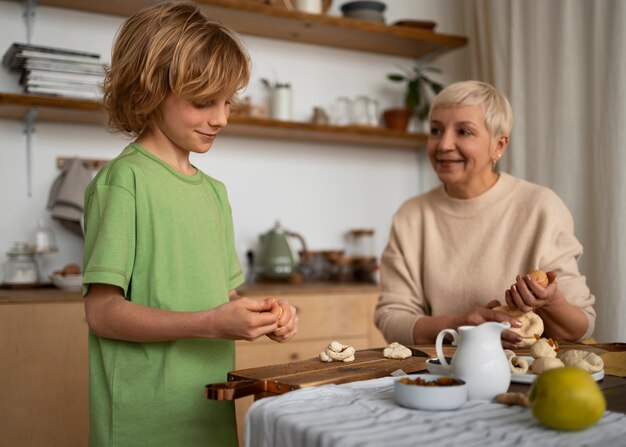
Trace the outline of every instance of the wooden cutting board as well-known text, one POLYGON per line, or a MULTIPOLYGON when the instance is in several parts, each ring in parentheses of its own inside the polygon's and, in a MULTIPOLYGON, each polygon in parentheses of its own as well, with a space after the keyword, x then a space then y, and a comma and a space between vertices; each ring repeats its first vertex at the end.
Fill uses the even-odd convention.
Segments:
MULTIPOLYGON (((250 395, 260 396, 281 394, 297 389, 328 384, 338 384, 389 376, 393 371, 401 370, 408 374, 426 370, 426 358, 437 357, 434 345, 412 345, 408 346, 413 352, 413 356, 404 360, 387 359, 383 357, 383 348, 372 349, 357 351, 355 361, 349 363, 337 362, 325 363, 316 358, 282 364, 247 369, 230 372, 227 377, 228 382, 207 385, 205 391, 206 398, 216 400, 230 400, 250 395)), ((598 353, 606 352, 608 345, 588 345, 564 342, 560 344, 561 350, 572 349, 581 349, 598 353)), ((452 356, 456 348, 446 344, 443 348, 444 356, 452 356)), ((519 355, 528 355, 528 348, 515 351, 519 355)))
POLYGON ((334 362, 326 363, 316 358, 276 365, 233 371, 228 374, 228 382, 207 385, 205 392, 207 398, 215 400, 230 400, 253 394, 257 395, 280 394, 297 389, 328 384, 338 384, 389 376, 393 371, 401 370, 408 374, 426 369, 425 360, 430 356, 429 352, 418 351, 416 346, 412 348, 414 355, 406 359, 388 359, 383 356, 383 348, 356 351, 355 361, 347 363, 341 362, 334 362))

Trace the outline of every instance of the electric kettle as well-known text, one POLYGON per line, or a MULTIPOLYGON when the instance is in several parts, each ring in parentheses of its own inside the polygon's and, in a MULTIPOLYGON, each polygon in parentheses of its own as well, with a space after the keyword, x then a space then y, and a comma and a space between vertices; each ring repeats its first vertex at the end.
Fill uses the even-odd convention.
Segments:
POLYGON ((278 221, 277 221, 274 227, 266 233, 260 236, 259 252, 256 263, 255 272, 261 277, 272 279, 288 279, 297 272, 299 260, 298 252, 293 248, 292 241, 295 238, 300 242, 303 254, 307 252, 306 244, 304 239, 300 234, 284 229, 278 221))

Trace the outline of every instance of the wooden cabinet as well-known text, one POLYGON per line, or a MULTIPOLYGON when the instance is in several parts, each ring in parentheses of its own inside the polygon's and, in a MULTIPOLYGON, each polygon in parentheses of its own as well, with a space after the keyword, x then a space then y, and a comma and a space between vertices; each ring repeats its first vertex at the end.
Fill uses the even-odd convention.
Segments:
MULTIPOLYGON (((286 299, 297 308, 299 319, 299 330, 292 340, 280 344, 272 341, 265 337, 254 342, 238 341, 236 350, 237 356, 236 364, 237 370, 272 364, 283 363, 315 357, 333 340, 353 346, 357 349, 387 346, 385 340, 373 323, 373 316, 379 293, 376 287, 349 287, 335 288, 326 292, 316 291, 302 292, 278 291, 274 294, 269 290, 252 291, 245 294, 250 297, 261 298, 269 295, 286 299)), ((241 441, 246 412, 253 401, 252 396, 236 400, 239 436, 241 441)))
MULTIPOLYGON (((67 293, 52 288, 35 291, 0 291, 0 391, 2 402, 0 406, 0 444, 15 447, 82 447, 86 445, 88 434, 88 328, 85 320, 83 300, 79 293, 67 293)), ((377 287, 370 286, 346 285, 331 285, 267 287, 252 285, 242 291, 248 297, 261 298, 269 295, 287 299, 297 308, 300 320, 298 334, 287 343, 275 343, 265 337, 254 342, 236 341, 237 369, 282 363, 314 357, 333 339, 360 349, 385 346, 385 340, 372 323, 373 313, 378 297, 377 287)), ((238 426, 241 435, 246 411, 252 402, 252 397, 237 400, 238 426)))
MULTIPOLYGON (((199 4, 206 13, 241 33, 284 40, 379 54, 393 55, 418 59, 430 59, 466 44, 467 38, 436 33, 431 30, 402 26, 392 26, 333 16, 308 14, 263 4, 257 1, 199 0, 199 4)), ((422 147, 427 137, 379 128, 367 128, 356 126, 343 127, 232 116, 224 135, 368 146, 416 150, 422 147)), ((6 93, 0 93, 0 118, 11 118, 24 119, 30 108, 38 108, 37 120, 97 124, 104 123, 100 103, 91 101, 6 93)), ((98 13, 128 16, 147 4, 151 0, 128 0, 124 2, 67 0, 40 0, 37 4, 98 13)))
POLYGON ((88 429, 88 361, 87 330, 82 299, 78 298, 72 301, 56 302, 28 302, 0 303, 0 386, 2 403, 0 407, 0 444, 15 447, 61 446, 66 447, 83 447, 87 445, 88 429))

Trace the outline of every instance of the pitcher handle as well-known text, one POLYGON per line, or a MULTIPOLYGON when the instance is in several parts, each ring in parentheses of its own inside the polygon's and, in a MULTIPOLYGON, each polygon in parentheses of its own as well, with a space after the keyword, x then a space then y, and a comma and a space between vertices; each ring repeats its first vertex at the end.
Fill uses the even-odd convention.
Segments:
POLYGON ((440 364, 449 371, 451 367, 447 362, 444 355, 442 347, 443 340, 446 334, 450 334, 453 338, 453 342, 456 343, 458 335, 459 335, 457 331, 453 329, 445 329, 440 331, 437 336, 435 345, 436 351, 440 364))

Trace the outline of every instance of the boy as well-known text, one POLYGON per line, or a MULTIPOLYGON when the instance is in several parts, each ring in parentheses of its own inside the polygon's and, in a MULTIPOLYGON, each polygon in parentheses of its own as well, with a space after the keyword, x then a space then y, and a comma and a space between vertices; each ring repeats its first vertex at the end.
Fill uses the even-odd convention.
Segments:
POLYGON ((114 43, 111 67, 105 80, 103 100, 111 128, 137 138, 100 171, 85 192, 84 306, 90 331, 90 446, 222 446, 237 445, 233 402, 208 401, 203 396, 204 384, 226 380, 226 372, 234 368, 234 340, 253 340, 264 335, 281 343, 291 338, 297 330, 296 310, 287 302, 269 298, 259 301, 238 297, 235 290, 244 280, 234 247, 234 238, 230 207, 224 185, 196 169, 189 161, 189 153, 207 153, 220 130, 227 124, 232 97, 249 82, 250 70, 248 54, 233 33, 219 24, 209 20, 191 3, 159 3, 139 11, 124 23, 114 43))

